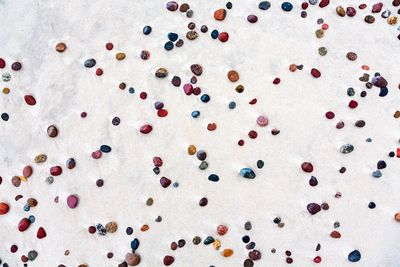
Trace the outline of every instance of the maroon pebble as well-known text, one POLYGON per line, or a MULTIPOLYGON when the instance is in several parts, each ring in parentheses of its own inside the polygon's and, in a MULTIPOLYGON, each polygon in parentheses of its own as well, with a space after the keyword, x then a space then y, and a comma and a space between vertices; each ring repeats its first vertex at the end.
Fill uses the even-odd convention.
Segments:
POLYGON ((159 167, 161 167, 163 164, 163 162, 161 158, 156 156, 157 157, 153 157, 153 162, 154 166, 159 167))
POLYGON ((219 32, 218 38, 221 42, 225 42, 228 41, 229 37, 229 34, 226 32, 221 32, 220 34, 219 32))
POLYGON ((356 101, 352 100, 351 100, 348 105, 349 107, 354 109, 355 108, 359 105, 358 104, 356 101))
POLYGON ((151 132, 153 128, 151 125, 147 124, 144 125, 140 127, 140 132, 144 134, 147 134, 151 132))
POLYGON ((174 261, 174 257, 167 255, 166 255, 163 260, 164 265, 167 266, 171 265, 174 261))
POLYGON ((111 42, 107 42, 109 43, 106 43, 105 48, 106 46, 106 49, 110 51, 111 50, 112 50, 114 46, 113 45, 111 42))
POLYGON ((326 112, 325 116, 327 117, 325 118, 332 119, 336 116, 335 115, 332 111, 327 111, 329 112, 326 112))
POLYGON ((308 211, 311 215, 315 215, 317 213, 321 211, 321 206, 319 204, 315 203, 311 203, 307 205, 307 209, 308 211))
POLYGON ((320 71, 318 69, 312 68, 311 71, 311 75, 316 78, 319 78, 321 75, 320 71))
POLYGON ((6 63, 4 59, 0 58, 0 68, 3 69, 5 67, 6 63))
POLYGON ((76 208, 79 202, 79 199, 77 195, 75 194, 71 195, 70 194, 67 198, 67 203, 68 207, 70 207, 72 209, 76 208))
POLYGON ((208 199, 204 197, 200 199, 199 204, 202 208, 203 207, 207 205, 208 203, 208 199))
POLYGON ((256 23, 258 21, 258 17, 255 15, 248 15, 247 19, 248 21, 248 22, 252 23, 256 23))
POLYGON ((163 188, 167 188, 171 183, 171 180, 165 177, 163 177, 160 179, 160 183, 163 188))
POLYGON ((252 130, 250 132, 249 130, 248 136, 252 139, 253 139, 257 138, 258 135, 256 131, 252 130))
POLYGON ((319 2, 319 7, 323 8, 324 7, 328 6, 330 4, 330 0, 321 0, 320 4, 319 2))
POLYGON ((12 245, 10 248, 11 253, 14 253, 18 251, 18 247, 16 245, 12 245))
POLYGON ((349 17, 353 17, 355 16, 357 12, 355 8, 353 7, 347 7, 346 9, 346 13, 349 17))
POLYGON ((18 230, 21 232, 25 232, 23 231, 27 230, 31 223, 29 219, 28 218, 24 218, 22 219, 21 219, 18 225, 18 230))
POLYGON ((31 106, 35 105, 36 103, 36 99, 31 95, 26 95, 25 94, 24 99, 26 103, 27 104, 31 106))
POLYGON ((254 261, 261 259, 261 255, 262 256, 260 251, 256 250, 252 250, 254 251, 250 251, 248 254, 249 258, 254 261))
POLYGON ((303 162, 301 165, 301 167, 304 172, 311 173, 313 171, 313 167, 312 163, 308 162, 303 162))
POLYGON ((57 176, 62 174, 62 170, 61 166, 54 166, 50 168, 50 174, 54 176, 57 176))
POLYGON ((337 129, 341 129, 345 126, 344 122, 341 121, 337 123, 336 126, 337 129))

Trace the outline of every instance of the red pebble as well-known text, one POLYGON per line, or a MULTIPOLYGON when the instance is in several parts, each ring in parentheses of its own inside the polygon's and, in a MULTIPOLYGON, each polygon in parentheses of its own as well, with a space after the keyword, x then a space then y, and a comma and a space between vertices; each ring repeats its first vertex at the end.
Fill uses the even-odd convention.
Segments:
POLYGON ((321 257, 320 256, 316 256, 313 261, 316 263, 320 263, 321 261, 321 257))
POLYGON ((160 117, 166 117, 168 115, 168 111, 164 109, 160 109, 157 111, 157 115, 160 117))
POLYGON ((311 71, 311 75, 316 78, 319 78, 321 75, 320 71, 318 69, 312 68, 311 71))
POLYGON ((253 105, 257 103, 257 99, 256 98, 252 99, 249 103, 249 104, 253 105))
POLYGON ((140 127, 140 132, 144 134, 147 134, 151 132, 153 128, 151 125, 147 124, 144 125, 140 127))
POLYGON ((3 215, 8 213, 9 209, 9 205, 6 203, 1 202, 0 205, 0 215, 3 215))
POLYGON ((337 231, 332 231, 330 234, 331 237, 334 238, 340 238, 341 236, 341 234, 337 231))
POLYGON ((221 32, 220 34, 219 32, 218 38, 221 42, 225 42, 228 41, 229 37, 229 34, 226 32, 221 32))
POLYGON ((10 248, 10 250, 13 254, 14 253, 18 251, 18 246, 14 245, 13 244, 10 248))
POLYGON ((218 225, 217 228, 217 233, 222 236, 226 234, 228 231, 228 227, 224 225, 218 225))
POLYGON ((38 239, 42 239, 46 237, 47 236, 46 232, 43 227, 40 227, 37 232, 37 235, 36 235, 38 239))
POLYGON ((325 118, 332 119, 336 116, 335 115, 334 112, 330 111, 329 111, 327 112, 326 112, 325 116, 327 117, 325 118))
POLYGON ((6 63, 4 59, 0 58, 0 68, 3 69, 5 67, 6 63))
POLYGON ((328 6, 330 2, 330 0, 321 0, 320 4, 319 2, 319 7, 323 8, 324 7, 328 6))
POLYGON ((54 166, 50 168, 50 174, 54 176, 56 176, 61 175, 62 171, 62 170, 61 166, 54 166))
POLYGON ((275 84, 275 85, 280 83, 281 79, 280 81, 280 78, 276 78, 273 80, 273 84, 275 84))
POLYGON ((308 162, 303 162, 301 165, 301 167, 304 172, 311 173, 313 171, 313 167, 312 163, 308 162))
POLYGON ((174 257, 168 255, 164 257, 163 262, 165 266, 167 266, 171 265, 174 261, 174 257))
POLYGON ((103 70, 101 68, 97 68, 95 73, 96 73, 97 76, 101 76, 103 74, 103 70))
POLYGON ((25 101, 28 105, 32 106, 36 104, 36 99, 31 95, 25 95, 24 98, 25 101))
POLYGON ((399 159, 400 157, 400 148, 397 148, 396 153, 396 155, 399 159))
POLYGON ((93 157, 91 158, 97 159, 101 158, 102 154, 103 153, 99 150, 92 152, 91 156, 93 157))
POLYGON ((258 135, 256 131, 252 130, 250 132, 249 130, 248 136, 252 139, 253 139, 257 138, 258 135))
POLYGON ((348 105, 349 107, 354 109, 355 108, 359 105, 358 104, 356 101, 352 100, 351 100, 348 105))
POLYGON ((191 95, 193 91, 193 86, 190 84, 185 84, 183 87, 184 93, 187 95, 191 95))
POLYGON ((28 262, 29 260, 29 258, 27 256, 23 255, 21 257, 21 261, 24 262, 28 262))
POLYGON ((25 218, 21 219, 18 225, 18 230, 21 232, 25 232, 23 231, 27 230, 31 223, 28 218, 25 218))
POLYGON ((207 125, 207 129, 210 131, 212 131, 216 130, 217 126, 216 123, 210 123, 207 125))
POLYGON ((302 9, 306 10, 308 8, 309 4, 307 2, 303 2, 301 5, 302 9))
POLYGON ((368 6, 365 4, 360 4, 359 7, 359 9, 364 9, 368 6))
POLYGON ((161 167, 163 165, 163 161, 160 157, 156 156, 157 157, 153 157, 153 162, 154 166, 159 167, 161 167))
POLYGON ((144 100, 145 99, 147 98, 147 93, 145 92, 141 92, 139 96, 140 96, 140 98, 144 100))
POLYGON ((106 43, 105 48, 106 46, 106 49, 110 51, 111 50, 113 49, 113 44, 111 42, 107 42, 109 43, 106 43))

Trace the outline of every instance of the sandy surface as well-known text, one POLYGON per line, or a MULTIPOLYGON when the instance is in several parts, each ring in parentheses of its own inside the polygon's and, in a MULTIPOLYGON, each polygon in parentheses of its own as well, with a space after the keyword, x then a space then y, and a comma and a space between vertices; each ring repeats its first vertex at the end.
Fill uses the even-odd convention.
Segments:
MULTIPOLYGON (((400 209, 399 179, 400 159, 387 156, 399 146, 399 120, 392 115, 400 107, 399 92, 400 55, 397 26, 390 26, 377 13, 375 24, 369 25, 362 20, 371 10, 371 2, 353 18, 337 16, 335 9, 338 4, 359 6, 359 1, 337 1, 323 9, 311 5, 306 20, 300 17, 300 1, 293 1, 294 9, 286 14, 275 0, 268 11, 258 10, 258 1, 232 1, 234 6, 223 22, 214 21, 213 11, 224 6, 226 2, 197 0, 188 2, 195 14, 191 20, 179 12, 169 12, 165 7, 166 1, 150 0, 121 1, 43 1, 1 0, 0 56, 9 64, 0 73, 10 72, 13 80, 0 86, 11 88, 11 94, 0 96, 0 111, 10 114, 9 122, 0 121, 0 176, 4 177, 0 189, 0 202, 10 203, 10 213, 0 216, 0 258, 11 266, 23 266, 20 257, 34 248, 40 255, 27 266, 76 266, 87 263, 89 267, 116 266, 123 261, 133 238, 137 237, 141 243, 137 252, 143 260, 139 266, 161 266, 164 255, 174 255, 176 267, 241 266, 249 253, 240 238, 247 233, 263 256, 254 266, 286 266, 284 250, 291 250, 295 267, 314 266, 313 257, 322 256, 321 266, 337 266, 394 267, 399 265, 399 223, 392 218, 400 209), (190 64, 199 63, 204 68, 197 84, 212 99, 206 104, 170 84, 173 75, 181 76, 183 85, 191 79, 190 64), (223 248, 232 248, 236 253, 226 259, 210 246, 191 244, 194 235, 217 237, 216 228, 220 223, 229 226, 228 234, 220 238, 223 248), (379 71, 388 81, 389 94, 382 98, 378 88, 367 89, 358 79, 365 72, 360 68, 363 64, 370 66, 370 76, 379 71), (119 227, 118 232, 104 236, 88 234, 87 228, 91 225, 116 221, 119 227), (208 152, 209 169, 202 171, 198 169, 199 161, 186 153, 190 143, 208 152), (229 42, 222 43, 199 31, 202 24, 229 32, 229 42), (184 46, 168 52, 162 48, 171 30, 185 40, 184 46), (32 165, 34 172, 27 182, 16 188, 11 183, 11 176, 21 175, 24 165, 32 165), (312 161, 319 183, 317 187, 308 186, 309 175, 299 168, 303 161, 312 161), (311 216, 305 208, 309 202, 328 202, 330 209, 311 216), (50 186, 44 182, 52 165, 63 165, 64 172, 50 186), (99 77, 82 65, 87 58, 94 58, 105 73, 99 77), (18 220, 32 214, 37 220, 23 234, 17 230, 18 220), (103 144, 111 145, 113 151, 96 161, 89 155, 103 144), (193 41, 186 40, 187 24, 194 21, 200 37, 193 41), (388 165, 380 179, 371 177, 378 160, 385 160, 388 165), (321 40, 314 37, 321 17, 330 26, 321 40), (169 113, 166 118, 158 118, 153 103, 162 100, 169 113), (252 167, 258 176, 253 180, 245 179, 237 174, 244 167, 252 167), (179 183, 179 188, 162 188, 158 182, 161 175, 179 183), (76 209, 67 208, 66 199, 69 194, 79 194, 80 202, 76 209), (164 160, 159 177, 152 172, 154 155, 164 160), (50 139, 46 133, 47 125, 56 124, 60 132, 58 138, 50 139), (28 197, 35 197, 40 203, 28 212, 22 211, 28 197), (361 262, 350 263, 346 256, 355 249, 362 253, 361 262), (240 73, 240 81, 234 84, 225 77, 230 68, 240 73), (168 68, 168 79, 156 79, 153 72, 160 67, 168 68), (255 123, 258 115, 266 115, 271 123, 262 129, 255 123), (345 143, 352 143, 356 150, 344 156, 338 149, 345 143), (170 251, 170 243, 182 238, 186 240, 186 247, 170 251), (149 135, 140 134, 139 127, 148 122, 155 128, 149 135), (30 93, 38 100, 35 106, 27 106, 22 97, 30 93), (40 166, 32 160, 39 153, 45 153, 49 159, 40 166), (135 95, 117 88, 120 81, 136 89, 135 95), (65 169, 65 161, 72 156, 78 163, 73 170, 65 169), (46 228, 47 238, 40 240, 35 237, 38 226, 46 228), (23 62, 23 70, 12 72, 9 65, 17 60, 23 62), (69 47, 63 54, 53 49, 60 40, 69 47), (304 65, 303 71, 289 72, 288 67, 291 63, 304 65), (151 51, 151 60, 143 61, 139 56, 142 49, 151 51), (310 75, 310 68, 318 68, 323 75, 318 80, 310 75), (246 21, 247 14, 256 14, 259 19, 255 25, 246 21), (148 37, 141 33, 144 25, 151 25, 154 29, 148 37), (278 215, 286 226, 280 229, 271 221, 278 215), (353 62, 345 58, 348 51, 356 52, 359 58, 353 62), (219 174, 220 182, 212 183, 207 178, 210 173, 219 174), (346 106, 352 98, 360 105, 352 111, 346 106), (208 206, 199 208, 198 201, 203 197, 208 197, 208 206), (328 53, 324 58, 317 53, 320 46, 327 47, 328 53), (116 52, 127 53, 124 61, 115 61, 116 52), (324 113, 330 110, 336 113, 334 120, 327 120, 324 113), (357 94, 351 98, 346 95, 347 87, 353 87, 357 94), (343 236, 335 240, 328 235, 335 229, 343 236), (245 91, 239 95, 234 89, 238 83, 244 85, 245 91), (354 122, 361 119, 366 121, 366 127, 356 128, 354 122), (207 124, 213 122, 219 127, 213 132, 207 131, 207 124), (247 232, 242 225, 247 221, 252 221, 253 229, 247 232), (115 115, 122 119, 118 127, 110 123, 115 115), (248 139, 249 130, 258 131, 257 139, 248 139), (201 116, 194 120, 190 115, 193 110, 200 110, 201 116), (104 44, 113 41, 114 51, 106 51, 104 44), (228 103, 233 100, 238 104, 235 110, 228 110, 228 103), (266 163, 262 170, 255 168, 259 158, 266 163), (341 119, 346 125, 341 131, 334 127, 341 119), (131 237, 124 232, 128 225, 135 229, 131 237), (143 101, 137 95, 145 90, 149 97, 143 101), (151 227, 146 233, 138 230, 144 223, 151 227), (20 248, 16 254, 9 253, 13 243, 20 248), (280 128, 280 135, 271 136, 271 128, 280 128), (147 197, 155 198, 152 207, 145 205, 147 197), (99 189, 95 183, 101 177, 105 185, 99 189), (282 79, 279 85, 271 84, 275 76, 282 79), (253 97, 258 99, 256 106, 247 104, 253 97), (343 175, 337 172, 343 165, 348 169, 343 175), (236 145, 239 138, 246 141, 243 147, 236 145), (367 208, 371 200, 378 206, 374 209, 367 208), (332 228, 335 221, 341 222, 340 229, 332 228), (367 97, 360 98, 361 90, 367 90, 367 97), (79 117, 82 111, 89 113, 86 119, 79 117), (18 193, 25 197, 17 201, 13 200, 18 193), (108 252, 114 252, 112 260, 105 257, 108 252), (160 215, 163 219, 160 224, 153 221, 160 215), (322 247, 318 253, 314 250, 319 242, 322 247), (342 198, 333 197, 340 190, 342 198), (58 204, 53 201, 57 195, 60 200, 58 204)), ((385 4, 395 15, 397 11, 388 0, 385 4)))

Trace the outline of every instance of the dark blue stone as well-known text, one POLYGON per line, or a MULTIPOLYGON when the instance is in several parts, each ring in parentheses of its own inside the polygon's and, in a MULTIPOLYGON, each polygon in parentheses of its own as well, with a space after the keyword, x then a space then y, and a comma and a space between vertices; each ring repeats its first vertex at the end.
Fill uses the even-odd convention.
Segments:
POLYGON ((4 121, 8 121, 9 119, 9 115, 7 113, 3 113, 2 112, 1 117, 4 121))
POLYGON ((245 178, 252 179, 253 179, 257 176, 256 175, 252 169, 248 168, 244 168, 240 170, 240 175, 245 178))
POLYGON ((226 5, 227 10, 228 9, 232 9, 233 5, 231 2, 227 2, 226 5))
POLYGON ((172 50, 174 47, 174 46, 173 42, 169 41, 165 43, 164 48, 168 51, 172 50))
POLYGON ((250 237, 246 235, 242 237, 242 241, 245 243, 248 243, 250 241, 250 237))
POLYGON ((386 96, 388 93, 388 88, 387 87, 383 87, 379 89, 381 90, 380 91, 379 96, 382 97, 386 96))
POLYGON ((373 202, 370 202, 368 206, 370 209, 374 209, 376 206, 377 205, 373 202))
POLYGON ((204 241, 203 243, 206 245, 208 245, 214 242, 214 238, 212 236, 208 236, 204 241))
POLYGON ((263 10, 267 10, 271 7, 271 3, 268 1, 261 1, 258 6, 259 8, 259 9, 263 10))
POLYGON ((160 172, 160 171, 159 167, 154 167, 153 170, 154 173, 158 175, 160 172))
POLYGON ((131 249, 133 250, 137 250, 137 249, 139 246, 139 241, 136 237, 135 239, 131 241, 131 249))
POLYGON ((209 174, 208 180, 215 182, 218 182, 219 180, 219 176, 215 174, 211 174, 210 176, 209 174))
POLYGON ((281 6, 282 10, 286 11, 287 12, 291 11, 293 9, 293 5, 291 3, 287 2, 283 2, 281 6))
POLYGON ((228 106, 230 110, 231 109, 234 109, 236 107, 236 103, 233 101, 231 101, 228 106))
POLYGON ((143 28, 143 33, 146 35, 150 34, 152 30, 151 26, 148 26, 148 25, 143 28))
POLYGON ((129 93, 134 94, 135 93, 135 89, 132 87, 131 87, 128 89, 129 93))
POLYGON ((86 68, 91 68, 95 66, 96 64, 96 60, 92 58, 90 59, 85 60, 84 65, 86 68))
POLYGON ((100 150, 101 152, 108 153, 111 151, 111 147, 107 145, 101 145, 100 150))
POLYGON ((167 36, 170 41, 175 42, 178 38, 178 34, 171 32, 167 34, 167 36))
POLYGON ((361 258, 361 253, 357 250, 355 250, 351 252, 348 256, 348 260, 351 262, 358 262, 361 258))
POLYGON ((211 36, 213 39, 217 39, 219 34, 218 30, 214 30, 211 32, 211 36))
POLYGON ((264 167, 264 162, 262 160, 258 160, 257 163, 257 167, 260 169, 264 167))
POLYGON ((210 101, 210 96, 206 94, 203 94, 200 98, 202 102, 206 103, 210 101))
POLYGON ((196 111, 198 110, 194 111, 191 113, 191 116, 194 118, 198 118, 200 115, 200 111, 196 111))
POLYGON ((381 160, 377 162, 377 168, 379 169, 383 169, 387 167, 385 166, 387 166, 385 161, 381 160))

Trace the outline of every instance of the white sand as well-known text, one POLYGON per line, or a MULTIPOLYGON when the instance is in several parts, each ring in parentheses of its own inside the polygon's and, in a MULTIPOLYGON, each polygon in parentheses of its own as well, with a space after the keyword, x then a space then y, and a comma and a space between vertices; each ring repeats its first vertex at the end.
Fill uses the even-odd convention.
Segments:
MULTIPOLYGON (((247 233, 264 256, 255 266, 286 266, 284 251, 291 250, 295 267, 314 266, 313 257, 322 256, 321 266, 395 267, 399 265, 399 224, 392 216, 400 210, 399 177, 400 158, 388 158, 387 153, 399 147, 399 122, 392 115, 400 106, 398 85, 400 68, 398 31, 377 14, 375 24, 369 25, 362 20, 370 11, 372 3, 353 18, 337 16, 334 10, 338 4, 359 6, 360 1, 336 1, 326 8, 310 6, 307 19, 300 18, 300 1, 296 1, 293 11, 285 14, 275 0, 268 11, 258 10, 258 1, 232 1, 234 6, 223 23, 213 20, 213 11, 225 5, 225 1, 189 1, 195 15, 191 20, 179 12, 169 12, 165 7, 166 1, 153 0, 43 1, 1 0, 0 57, 6 59, 8 66, 0 71, 13 73, 11 82, 0 84, 11 88, 11 93, 0 97, 0 111, 11 114, 8 122, 0 121, 0 174, 4 180, 0 188, 0 201, 10 203, 11 212, 0 217, 0 258, 11 266, 22 266, 20 256, 35 248, 40 256, 28 266, 56 266, 62 263, 69 267, 85 263, 91 267, 117 266, 130 249, 130 241, 136 236, 141 242, 138 252, 143 260, 139 266, 161 266, 164 255, 174 255, 174 267, 241 266, 248 253, 240 239, 247 233), (197 84, 212 97, 208 104, 201 103, 198 97, 189 97, 169 83, 173 75, 181 76, 183 84, 191 78, 190 66, 193 62, 201 64, 204 71, 197 84), (216 226, 224 223, 230 228, 228 234, 221 238, 222 248, 230 247, 236 252, 231 258, 224 258, 210 246, 194 246, 191 241, 194 236, 216 235, 216 226), (378 88, 369 89, 367 98, 358 97, 365 86, 359 79, 363 63, 371 67, 370 75, 379 72, 389 81, 389 95, 381 99, 378 88), (103 236, 88 234, 87 226, 116 220, 120 228, 116 233, 103 236), (210 166, 205 172, 198 169, 199 161, 186 153, 189 143, 207 151, 210 166), (25 164, 31 164, 35 170, 29 181, 16 188, 10 183, 12 175, 20 175, 25 164), (170 31, 177 32, 186 44, 167 53, 162 47, 170 31), (312 161, 319 185, 313 188, 308 185, 309 176, 299 168, 302 161, 312 161), (229 69, 237 69, 245 92, 239 95, 225 76, 229 69), (63 165, 64 171, 51 186, 44 182, 52 165, 63 165), (20 219, 31 214, 36 215, 36 222, 24 233, 18 232, 17 225, 20 219), (309 202, 330 204, 330 209, 311 216, 305 208, 309 202), (83 60, 94 57, 105 74, 98 78, 92 69, 83 68, 83 60), (229 32, 230 39, 226 44, 210 38, 210 31, 215 28, 229 32), (359 107, 352 111, 346 106, 350 99, 346 94, 347 87, 355 87, 359 107), (89 155, 102 144, 109 144, 113 150, 96 161, 89 155), (370 176, 380 158, 389 164, 380 180, 370 176), (158 100, 163 101, 170 114, 165 118, 158 118, 152 103, 158 100), (190 41, 184 37, 190 20, 197 24, 198 40, 190 41), (253 180, 243 179, 237 174, 243 166, 256 169, 257 178, 253 180), (320 26, 316 22, 321 16, 330 26, 321 40, 313 34, 320 26), (160 156, 165 161, 159 177, 152 172, 152 156, 160 156), (66 206, 66 197, 73 193, 80 195, 80 205, 73 211, 66 206), (180 183, 179 188, 161 188, 158 181, 162 175, 180 183), (362 257, 359 263, 350 263, 346 257, 354 248, 362 252, 362 257), (35 197, 40 204, 29 212, 23 212, 27 197, 35 197), (47 136, 46 129, 49 124, 56 124, 61 133, 53 140, 47 136), (166 67, 170 73, 167 79, 156 79, 153 72, 160 67, 166 67), (340 222, 341 239, 332 239, 329 235, 336 220, 340 222), (174 251, 169 250, 170 243, 182 238, 187 241, 186 247, 174 251), (261 113, 269 117, 270 125, 264 129, 254 122, 261 113), (155 129, 145 137, 137 131, 143 123, 151 123, 155 129), (33 164, 33 157, 44 152, 50 159, 43 165, 33 164), (356 148, 351 154, 343 155, 338 150, 345 143, 352 143, 356 148), (33 94, 38 102, 35 106, 27 106, 22 99, 25 94, 33 94), (117 88, 121 81, 136 89, 134 96, 117 88), (24 64, 20 72, 10 71, 10 64, 17 59, 24 64), (35 237, 38 226, 46 228, 47 237, 41 241, 35 237), (72 170, 65 169, 65 160, 74 157, 78 165, 72 170), (61 55, 53 47, 62 40, 69 47, 61 55), (289 72, 288 66, 293 63, 305 65, 303 71, 289 72), (358 61, 352 62, 344 57, 349 50, 358 53, 358 61), (322 77, 316 80, 309 73, 314 66, 322 71, 322 77), (151 60, 143 61, 139 56, 142 49, 151 51, 151 60), (260 19, 255 25, 246 21, 247 14, 256 14, 260 19), (215 184, 206 179, 210 173, 217 173, 221 180, 215 184), (279 215, 286 224, 280 229, 271 221, 279 215), (128 55, 124 61, 116 62, 114 54, 121 51, 128 55), (149 24, 154 30, 149 36, 142 35, 142 27, 149 24), (329 121, 323 116, 327 110, 335 111, 336 119, 329 121), (252 129, 258 131, 258 139, 250 140, 246 134, 252 129), (327 46, 328 54, 322 58, 317 51, 319 46, 327 46), (206 127, 209 122, 218 123, 217 131, 209 132, 206 127), (202 209, 197 203, 204 195, 210 203, 202 209), (353 127, 354 122, 360 119, 367 121, 364 128, 353 127), (189 114, 196 109, 202 112, 200 118, 194 120, 189 114), (265 168, 257 171, 255 165, 258 159, 264 160, 265 168), (118 128, 110 123, 115 115, 122 119, 118 128), (242 228, 248 219, 254 228, 248 233, 242 228), (137 95, 145 89, 149 98, 143 102, 137 95), (154 205, 148 208, 144 203, 149 196, 154 198, 154 205), (114 51, 104 50, 107 41, 114 42, 114 51), (347 125, 338 131, 334 125, 342 119, 347 125), (227 108, 230 100, 238 102, 235 111, 227 108), (283 80, 277 87, 271 83, 277 75, 283 80), (106 184, 100 189, 94 184, 100 177, 106 184), (134 227, 134 235, 126 236, 126 226, 134 227), (12 243, 20 248, 15 255, 9 252, 12 243), (211 30, 206 34, 199 33, 203 23, 211 30), (272 137, 270 130, 276 126, 282 132, 272 137), (148 232, 140 232, 139 227, 144 224, 151 226, 148 232), (370 200, 378 205, 373 211, 367 207, 370 200), (253 107, 247 103, 255 96, 259 100, 253 107), (342 165, 348 169, 344 175, 337 172, 342 165), (243 138, 247 144, 239 148, 237 141, 243 138), (24 198, 15 203, 14 196, 21 193, 24 198), (114 252, 114 259, 106 259, 107 252, 114 252), (343 192, 341 200, 334 197, 337 191, 343 192), (159 214, 164 220, 160 223, 153 222, 159 214), (79 118, 82 111, 89 113, 86 119, 79 118), (61 197, 58 205, 52 200, 57 196, 61 197), (316 253, 317 242, 323 249, 316 253), (70 256, 63 256, 68 248, 70 256), (370 136, 372 143, 364 142, 370 136), (276 254, 269 253, 275 247, 276 254)), ((397 10, 388 1, 383 1, 394 14, 397 10)))

